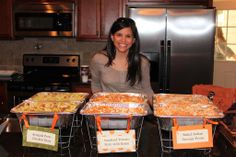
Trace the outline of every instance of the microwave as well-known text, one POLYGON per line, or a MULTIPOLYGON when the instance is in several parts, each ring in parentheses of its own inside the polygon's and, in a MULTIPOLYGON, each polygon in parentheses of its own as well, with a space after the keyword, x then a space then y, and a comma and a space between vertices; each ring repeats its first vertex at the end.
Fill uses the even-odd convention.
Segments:
POLYGON ((74 37, 75 35, 75 4, 71 2, 43 2, 39 3, 33 2, 30 2, 26 3, 21 3, 15 6, 14 13, 14 28, 15 36, 30 37, 74 37))

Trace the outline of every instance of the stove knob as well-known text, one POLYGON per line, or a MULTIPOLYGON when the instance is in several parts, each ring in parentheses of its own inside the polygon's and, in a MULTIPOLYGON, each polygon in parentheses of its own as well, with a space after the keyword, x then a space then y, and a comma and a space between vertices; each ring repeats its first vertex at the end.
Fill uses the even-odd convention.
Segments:
POLYGON ((66 62, 70 62, 70 61, 69 57, 67 60, 66 58, 66 62))
POLYGON ((75 62, 77 60, 74 58, 73 57, 72 62, 75 62))

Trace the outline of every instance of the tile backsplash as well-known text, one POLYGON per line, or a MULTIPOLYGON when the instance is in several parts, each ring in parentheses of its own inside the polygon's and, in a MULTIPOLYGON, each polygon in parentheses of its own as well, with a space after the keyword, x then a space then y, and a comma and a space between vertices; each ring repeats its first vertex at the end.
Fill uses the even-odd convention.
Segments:
POLYGON ((81 58, 81 65, 84 64, 89 64, 91 56, 94 52, 101 50, 105 47, 106 42, 79 42, 74 38, 24 38, 26 39, 18 40, 0 40, 0 51, 1 55, 0 60, 0 69, 3 70, 15 70, 19 72, 22 72, 23 68, 22 64, 22 60, 23 54, 28 53, 36 53, 41 54, 45 53, 50 54, 79 54, 81 58))

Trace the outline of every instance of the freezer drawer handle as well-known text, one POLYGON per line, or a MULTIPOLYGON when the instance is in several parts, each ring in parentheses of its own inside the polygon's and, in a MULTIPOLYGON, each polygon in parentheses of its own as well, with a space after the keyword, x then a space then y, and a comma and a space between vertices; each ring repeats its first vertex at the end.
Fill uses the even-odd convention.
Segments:
POLYGON ((160 87, 159 91, 162 92, 166 91, 165 90, 164 86, 164 82, 165 78, 164 80, 165 74, 164 76, 165 72, 165 69, 162 67, 166 67, 163 65, 165 65, 164 61, 165 55, 165 42, 166 41, 162 40, 160 42, 160 51, 159 66, 159 73, 160 71, 159 80, 160 84, 159 82, 159 89, 160 87))
POLYGON ((171 47, 172 45, 171 40, 168 40, 167 42, 167 46, 166 61, 166 67, 165 65, 166 69, 165 68, 166 72, 166 79, 165 86, 166 92, 169 92, 170 86, 169 88, 170 84, 170 72, 171 64, 170 66, 171 60, 170 62, 171 58, 171 47))

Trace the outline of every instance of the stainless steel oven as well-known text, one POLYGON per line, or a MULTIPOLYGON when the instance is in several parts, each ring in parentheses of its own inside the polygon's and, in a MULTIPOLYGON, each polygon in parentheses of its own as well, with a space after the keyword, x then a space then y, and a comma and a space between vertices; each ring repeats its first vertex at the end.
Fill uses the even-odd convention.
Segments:
POLYGON ((61 36, 68 37, 74 37, 75 35, 75 3, 71 2, 57 1, 50 2, 44 1, 39 3, 39 2, 28 1, 26 2, 17 3, 14 7, 14 26, 15 36, 21 36, 28 37, 32 36, 53 37, 61 36))
POLYGON ((8 100, 9 108, 11 108, 19 103, 35 94, 35 93, 44 91, 49 92, 54 92, 52 91, 61 92, 59 91, 67 92, 71 92, 73 83, 80 82, 80 55, 60 54, 24 54, 23 59, 23 74, 18 74, 14 76, 11 82, 8 82, 8 100))

